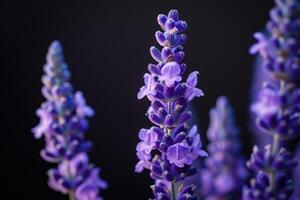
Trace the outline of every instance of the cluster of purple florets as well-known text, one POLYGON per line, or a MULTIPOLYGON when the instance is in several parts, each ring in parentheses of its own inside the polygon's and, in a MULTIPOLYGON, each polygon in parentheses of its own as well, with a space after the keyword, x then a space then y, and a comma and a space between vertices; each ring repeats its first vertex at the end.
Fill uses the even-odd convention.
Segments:
MULTIPOLYGON (((235 124, 233 110, 226 97, 221 97, 217 100, 216 107, 210 110, 211 122, 207 133, 210 143, 207 148, 211 156, 204 160, 203 169, 200 173, 201 185, 200 193, 203 199, 208 200, 240 199, 247 200, 289 200, 294 190, 291 173, 298 163, 293 154, 281 144, 300 135, 300 18, 300 0, 275 0, 277 6, 270 11, 271 20, 267 24, 267 34, 256 33, 255 38, 259 41, 249 49, 252 54, 258 52, 263 59, 263 64, 272 76, 272 80, 267 81, 260 92, 259 99, 251 106, 251 110, 256 114, 258 127, 273 138, 273 142, 260 150, 256 145, 246 166, 256 173, 248 185, 243 187, 249 174, 242 156, 238 130, 235 124)), ((192 112, 188 110, 189 103, 196 97, 200 97, 204 95, 201 89, 197 88, 198 78, 198 71, 191 72, 184 81, 183 76, 186 70, 186 65, 182 62, 185 56, 183 49, 187 36, 183 33, 187 27, 187 23, 179 19, 178 11, 172 9, 167 15, 159 14, 157 20, 162 30, 155 33, 155 37, 161 48, 151 47, 149 52, 156 63, 148 65, 148 72, 144 76, 144 83, 137 95, 138 99, 147 98, 151 104, 147 112, 147 116, 153 125, 147 129, 143 128, 138 132, 139 142, 136 147, 138 162, 135 167, 135 171, 139 173, 146 169, 150 171, 150 175, 155 183, 151 187, 154 195, 153 200, 196 200, 195 185, 182 181, 197 173, 197 169, 193 163, 200 157, 208 156, 207 152, 202 149, 202 144, 197 126, 191 124, 192 112)), ((45 74, 42 78, 43 86, 42 93, 46 100, 36 112, 41 121, 32 131, 36 139, 45 138, 45 148, 40 152, 43 159, 52 163, 57 163, 57 167, 48 171, 49 179, 48 184, 54 190, 69 195, 69 200, 101 200, 100 190, 107 188, 107 183, 99 178, 100 169, 90 164, 87 153, 93 145, 84 138, 89 126, 87 118, 93 116, 94 112, 86 103, 83 95, 80 91, 74 92, 70 80, 70 73, 64 59, 62 48, 59 42, 54 41, 49 48, 44 68, 45 74)))
POLYGON ((158 17, 158 22, 164 32, 158 31, 155 35, 158 43, 162 46, 162 51, 155 47, 150 48, 151 57, 159 63, 153 64, 149 64, 148 69, 150 73, 146 73, 144 76, 145 85, 141 88, 138 94, 138 98, 141 99, 146 96, 150 100, 151 104, 147 113, 149 120, 155 125, 149 129, 141 129, 139 133, 140 141, 137 146, 137 155, 140 161, 136 164, 136 171, 140 172, 145 168, 151 170, 151 177, 157 181, 153 187, 154 199, 164 199, 168 200, 183 199, 191 199, 193 195, 194 185, 184 187, 182 186, 177 187, 177 182, 196 173, 196 169, 190 166, 199 156, 205 156, 208 154, 201 149, 202 145, 198 131, 196 126, 188 127, 187 122, 191 119, 192 113, 186 109, 188 104, 194 97, 199 97, 204 94, 197 86, 197 76, 198 72, 192 72, 188 77, 185 83, 181 81, 186 68, 186 64, 180 63, 184 58, 183 45, 186 40, 186 35, 182 33, 187 27, 186 22, 179 20, 179 16, 177 10, 171 10, 167 16, 160 14, 158 17))
POLYGON ((257 177, 250 181, 250 186, 244 189, 244 200, 259 200, 280 199, 289 199, 293 191, 293 186, 290 174, 297 163, 292 154, 287 151, 282 145, 282 141, 291 139, 299 136, 300 124, 300 91, 299 87, 300 73, 300 12, 300 0, 276 0, 276 7, 271 10, 270 15, 271 19, 267 24, 268 36, 261 33, 256 33, 255 36, 259 42, 251 47, 250 52, 253 53, 259 52, 263 59, 263 64, 272 75, 273 79, 265 83, 260 95, 258 102, 254 103, 251 108, 253 112, 257 115, 257 123, 259 128, 273 137, 273 143, 266 146, 264 150, 260 150, 255 147, 248 165, 248 167, 257 172, 257 177))
POLYGON ((279 79, 294 80, 299 80, 300 74, 300 70, 299 66, 300 62, 299 58, 300 54, 300 31, 299 33, 300 25, 299 19, 300 7, 300 0, 275 0, 276 6, 270 12, 270 19, 267 24, 266 27, 268 34, 266 35, 262 33, 257 33, 254 35, 258 42, 258 43, 252 46, 249 52, 253 54, 259 52, 263 59, 263 63, 266 68, 273 74, 273 76, 279 79))
POLYGON ((62 193, 70 195, 70 199, 83 200, 100 200, 99 194, 99 190, 106 187, 106 182, 100 179, 98 175, 101 170, 89 164, 87 152, 92 146, 91 142, 85 140, 84 135, 88 128, 88 124, 87 117, 93 116, 94 112, 86 103, 82 93, 78 92, 73 93, 72 85, 69 83, 70 77, 70 73, 68 67, 64 61, 62 48, 59 42, 55 41, 50 45, 48 53, 46 58, 47 62, 44 67, 45 74, 42 78, 43 85, 42 92, 46 100, 37 111, 37 114, 40 118, 40 124, 33 129, 33 133, 37 139, 44 137, 45 141, 45 147, 41 152, 42 158, 51 163, 58 163, 58 168, 48 170, 49 180, 49 186, 53 189, 62 193))
POLYGON ((227 97, 219 97, 216 104, 217 106, 210 110, 210 124, 207 135, 210 142, 208 148, 209 156, 205 160, 205 166, 201 171, 201 189, 202 195, 204 200, 227 199, 241 199, 241 190, 247 179, 248 175, 245 164, 245 160, 241 155, 241 144, 239 140, 239 131, 235 124, 233 109, 230 105, 227 97))

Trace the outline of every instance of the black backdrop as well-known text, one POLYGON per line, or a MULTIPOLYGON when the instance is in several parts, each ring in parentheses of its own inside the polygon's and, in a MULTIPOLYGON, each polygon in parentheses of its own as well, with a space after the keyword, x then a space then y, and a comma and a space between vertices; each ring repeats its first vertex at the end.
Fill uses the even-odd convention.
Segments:
POLYGON ((248 54, 248 49, 254 41, 252 34, 262 28, 268 18, 268 11, 273 5, 272 1, 252 0, 155 0, 123 1, 117 2, 109 0, 103 1, 75 1, 71 0, 49 1, 28 1, 1 1, 1 45, 2 52, 1 77, 3 81, 1 98, 4 102, 1 107, 2 123, 1 140, 2 166, 6 167, 1 173, 1 192, 8 193, 7 199, 25 200, 30 199, 67 199, 60 194, 52 191, 46 185, 46 170, 53 166, 40 159, 39 152, 43 145, 43 141, 36 141, 29 130, 39 122, 34 112, 44 100, 40 92, 42 69, 48 46, 52 40, 57 39, 63 42, 66 60, 72 72, 72 82, 76 88, 83 91, 89 104, 95 109, 97 115, 90 120, 91 127, 86 137, 94 142, 94 147, 90 153, 91 161, 102 168, 102 177, 109 181, 109 190, 102 192, 104 199, 147 199, 152 196, 149 187, 151 180, 146 172, 139 174, 134 173, 134 166, 137 160, 135 153, 135 146, 138 141, 137 134, 139 129, 150 125, 144 114, 148 105, 147 101, 137 101, 136 94, 143 82, 142 77, 146 71, 148 62, 152 62, 148 48, 155 43, 154 34, 159 28, 156 22, 157 13, 165 13, 172 8, 179 9, 182 18, 188 22, 188 40, 185 46, 186 60, 189 72, 196 70, 200 71, 200 87, 205 91, 205 97, 195 100, 193 104, 198 116, 198 122, 201 126, 202 138, 204 138, 208 122, 208 109, 214 105, 216 97, 223 94, 228 95, 236 110, 237 120, 242 132, 245 153, 249 153, 251 138, 247 123, 248 115, 249 93, 251 82, 253 57, 248 54))

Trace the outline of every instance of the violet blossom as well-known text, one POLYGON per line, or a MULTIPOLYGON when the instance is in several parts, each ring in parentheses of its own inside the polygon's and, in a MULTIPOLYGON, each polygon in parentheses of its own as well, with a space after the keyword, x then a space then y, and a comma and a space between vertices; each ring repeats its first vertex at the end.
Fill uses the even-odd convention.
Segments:
POLYGON ((239 131, 236 126, 234 118, 233 108, 229 105, 229 100, 223 96, 218 98, 216 106, 210 110, 210 125, 207 134, 210 142, 208 147, 209 157, 205 159, 205 164, 204 168, 201 172, 201 188, 203 199, 210 200, 241 199, 241 192, 243 184, 246 182, 248 176, 248 172, 244 163, 245 159, 240 154, 241 148, 241 144, 239 140, 239 131))
POLYGON ((158 31, 155 34, 157 42, 162 46, 162 51, 154 46, 150 48, 151 55, 157 63, 148 65, 149 73, 144 74, 144 81, 145 85, 141 88, 137 96, 139 100, 146 96, 150 100, 151 105, 147 113, 148 118, 155 125, 149 129, 142 129, 139 133, 140 140, 136 148, 139 161, 136 166, 136 172, 140 172, 146 169, 150 170, 151 177, 155 180, 155 184, 152 188, 155 200, 173 200, 196 199, 194 195, 195 186, 191 184, 184 186, 182 180, 196 173, 196 168, 190 166, 198 157, 207 156, 207 153, 201 149, 202 145, 198 131, 196 126, 189 127, 187 123, 191 118, 192 113, 187 110, 187 105, 193 98, 203 96, 203 92, 196 86, 198 81, 197 76, 198 72, 192 72, 187 78, 186 82, 182 81, 184 79, 182 76, 186 69, 186 65, 180 62, 184 59, 183 45, 186 40, 186 35, 182 33, 187 29, 187 23, 179 19, 178 11, 172 9, 167 16, 162 14, 158 15, 158 23, 164 32, 158 31))
POLYGON ((49 179, 48 184, 54 190, 69 195, 70 200, 99 200, 103 199, 99 195, 99 190, 107 187, 107 183, 99 178, 100 169, 89 163, 87 152, 92 146, 91 142, 84 139, 84 135, 88 128, 88 123, 87 118, 92 116, 94 112, 86 103, 83 94, 79 91, 73 93, 73 88, 70 82, 70 73, 64 59, 62 48, 59 42, 55 41, 50 45, 46 59, 47 62, 44 67, 45 74, 42 78, 43 85, 42 92, 46 100, 37 111, 37 114, 40 118, 40 123, 32 131, 37 139, 45 138, 45 148, 40 152, 43 159, 49 162, 58 164, 58 167, 48 171, 49 179))
POLYGON ((293 191, 293 183, 291 177, 291 173, 297 164, 297 161, 291 153, 282 145, 283 141, 290 140, 295 137, 299 136, 300 122, 299 107, 300 109, 300 91, 299 87, 300 73, 300 8, 300 0, 276 0, 276 7, 271 10, 270 15, 271 18, 266 27, 269 34, 257 33, 255 35, 259 42, 250 49, 250 53, 254 53, 259 52, 263 60, 263 64, 272 76, 273 80, 265 83, 263 88, 260 93, 260 97, 258 101, 252 105, 251 109, 256 114, 258 127, 273 138, 273 142, 267 146, 262 150, 255 147, 247 166, 258 174, 250 181, 250 185, 244 188, 244 200, 259 200, 280 199, 285 200, 289 199, 293 191))

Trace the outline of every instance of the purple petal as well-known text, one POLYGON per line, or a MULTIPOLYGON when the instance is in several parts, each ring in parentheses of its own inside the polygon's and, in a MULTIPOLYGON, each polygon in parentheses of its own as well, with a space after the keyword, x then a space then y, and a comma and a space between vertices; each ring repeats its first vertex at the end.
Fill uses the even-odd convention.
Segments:
POLYGON ((199 73, 200 72, 195 71, 193 72, 188 76, 187 81, 187 85, 190 87, 195 87, 196 86, 198 81, 197 76, 199 73))
POLYGON ((176 26, 175 24, 177 30, 179 31, 177 32, 182 32, 186 30, 187 28, 187 23, 184 21, 180 21, 176 22, 176 26))
POLYGON ((174 163, 177 166, 181 168, 184 167, 185 162, 186 163, 190 163, 189 157, 188 156, 191 150, 190 147, 183 143, 178 143, 169 147, 167 151, 167 158, 169 159, 170 163, 174 163))
POLYGON ((162 62, 161 52, 155 47, 153 45, 150 49, 150 53, 153 59, 157 61, 158 62, 162 62))
POLYGON ((189 132, 188 136, 190 137, 194 137, 198 132, 198 130, 197 125, 196 125, 192 126, 192 127, 189 132))
POLYGON ((149 130, 145 129, 141 129, 138 134, 140 140, 145 140, 145 139, 147 135, 147 131, 149 130))
POLYGON ((144 142, 139 142, 136 147, 136 151, 143 151, 145 148, 144 142))
POLYGON ((257 54, 255 53, 259 52, 260 48, 261 47, 259 43, 256 43, 252 45, 249 50, 249 53, 252 55, 257 54))
POLYGON ((204 94, 202 90, 198 88, 194 88, 193 91, 194 96, 198 97, 203 96, 204 96, 204 94))
POLYGON ((182 79, 180 75, 180 66, 175 62, 170 62, 166 64, 165 64, 161 70, 162 76, 160 76, 160 78, 162 81, 166 81, 166 84, 169 86, 171 86, 176 82, 180 81, 182 79))
POLYGON ((135 172, 140 173, 144 170, 143 162, 145 162, 141 160, 141 161, 138 162, 135 167, 135 172))
POLYGON ((141 99, 147 95, 147 90, 146 86, 142 86, 144 87, 141 87, 139 93, 138 91, 137 98, 140 99, 141 99))
POLYGON ((168 14, 168 18, 171 18, 176 21, 179 20, 179 14, 177 10, 170 10, 168 14))
POLYGON ((160 45, 164 45, 165 41, 166 43, 166 38, 164 34, 160 31, 157 31, 155 34, 156 39, 157 41, 160 45))
POLYGON ((157 18, 157 20, 159 24, 164 26, 167 20, 167 16, 163 15, 164 14, 159 14, 157 18))

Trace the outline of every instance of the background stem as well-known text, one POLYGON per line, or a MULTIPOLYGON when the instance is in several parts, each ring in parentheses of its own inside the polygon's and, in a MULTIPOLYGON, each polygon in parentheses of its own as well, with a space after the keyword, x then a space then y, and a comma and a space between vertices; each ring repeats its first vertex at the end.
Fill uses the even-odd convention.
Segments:
MULTIPOLYGON (((279 134, 275 134, 273 137, 272 151, 272 155, 275 159, 275 157, 279 149, 280 143, 280 136, 279 134)), ((270 180, 270 185, 271 189, 273 189, 275 182, 276 172, 274 170, 270 170, 269 174, 270 180)))
POLYGON ((69 200, 76 200, 74 191, 70 190, 72 191, 69 191, 68 196, 69 194, 69 200))
POLYGON ((172 182, 171 185, 171 200, 176 200, 176 193, 175 182, 172 182))

